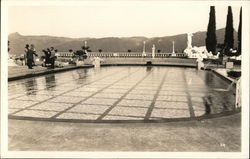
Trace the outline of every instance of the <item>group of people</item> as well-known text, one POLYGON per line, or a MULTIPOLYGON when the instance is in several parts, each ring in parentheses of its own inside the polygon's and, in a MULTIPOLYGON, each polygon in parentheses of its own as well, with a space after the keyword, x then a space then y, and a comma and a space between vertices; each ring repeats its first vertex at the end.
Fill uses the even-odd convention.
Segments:
POLYGON ((50 47, 52 48, 47 48, 47 50, 41 50, 44 52, 45 58, 45 64, 44 62, 46 68, 48 65, 49 64, 50 64, 52 69, 53 68, 55 67, 55 63, 56 55, 55 55, 57 51, 58 50, 53 48, 55 47, 50 47))
MULTIPOLYGON (((25 58, 27 65, 29 69, 33 69, 33 65, 35 65, 34 59, 34 55, 37 56, 39 55, 36 52, 34 44, 28 45, 30 44, 26 44, 25 48, 24 52, 25 50, 25 58)), ((53 68, 55 67, 55 62, 57 49, 54 49, 54 47, 49 47, 51 48, 47 48, 47 50, 41 50, 44 52, 45 56, 45 66, 47 67, 49 63, 52 69, 53 68)))
POLYGON ((35 48, 33 44, 29 45, 30 44, 26 44, 25 49, 25 54, 26 52, 25 56, 26 54, 27 65, 29 69, 34 69, 32 68, 35 62, 34 61, 34 56, 32 55, 38 56, 36 53, 36 52, 35 48))

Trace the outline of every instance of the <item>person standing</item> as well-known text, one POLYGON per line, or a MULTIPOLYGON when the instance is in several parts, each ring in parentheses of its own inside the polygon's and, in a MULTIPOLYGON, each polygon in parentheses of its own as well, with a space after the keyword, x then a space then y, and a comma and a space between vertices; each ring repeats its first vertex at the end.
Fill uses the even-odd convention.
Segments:
POLYGON ((51 68, 54 68, 55 60, 56 56, 55 55, 56 51, 55 53, 54 47, 51 47, 50 52, 50 58, 51 64, 51 68))
MULTIPOLYGON (((34 44, 32 44, 31 43, 30 48, 35 56, 39 56, 36 54, 36 50, 34 44)), ((32 66, 34 66, 35 65, 34 58, 32 60, 32 66)))
POLYGON ((24 61, 23 65, 27 65, 27 53, 29 49, 29 44, 26 44, 25 47, 24 53, 25 51, 24 55, 23 59, 24 57, 23 61, 24 61))
MULTIPOLYGON (((27 64, 29 69, 34 69, 32 68, 33 58, 33 54, 37 55, 36 56, 38 55, 34 52, 34 48, 32 48, 32 49, 28 47, 30 46, 26 45, 25 49, 26 48, 25 52, 26 51, 27 64)), ((32 46, 34 47, 34 45, 32 46)))
POLYGON ((49 65, 50 63, 50 53, 48 51, 44 50, 41 50, 44 52, 45 59, 45 63, 44 64, 46 68, 48 63, 49 65))

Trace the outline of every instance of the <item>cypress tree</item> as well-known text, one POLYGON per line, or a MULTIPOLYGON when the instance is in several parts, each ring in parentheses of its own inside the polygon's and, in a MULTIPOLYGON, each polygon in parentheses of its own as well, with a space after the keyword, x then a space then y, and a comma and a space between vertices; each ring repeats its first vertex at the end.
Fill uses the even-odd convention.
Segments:
POLYGON ((241 44, 242 30, 242 8, 241 6, 240 14, 240 18, 238 30, 238 46, 237 55, 241 55, 241 44))
POLYGON ((229 49, 230 51, 231 47, 232 49, 234 45, 234 37, 233 32, 234 34, 233 23, 233 18, 231 6, 228 6, 228 11, 226 24, 225 35, 224 43, 225 47, 225 55, 231 56, 230 55, 229 49))
POLYGON ((216 27, 215 12, 215 8, 214 6, 210 6, 210 14, 209 21, 207 29, 206 45, 206 48, 209 53, 210 51, 214 54, 216 54, 216 46, 217 42, 216 35, 216 27))

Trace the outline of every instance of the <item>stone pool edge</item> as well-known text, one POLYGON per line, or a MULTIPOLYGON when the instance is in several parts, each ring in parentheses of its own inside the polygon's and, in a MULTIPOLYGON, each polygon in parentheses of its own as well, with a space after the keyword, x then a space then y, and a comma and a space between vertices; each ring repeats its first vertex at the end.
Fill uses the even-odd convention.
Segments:
POLYGON ((29 120, 34 121, 53 122, 58 122, 77 123, 116 123, 114 124, 121 123, 161 123, 174 122, 193 121, 202 121, 202 120, 218 118, 226 116, 230 116, 236 114, 241 113, 241 109, 235 109, 237 110, 228 111, 220 113, 214 114, 204 115, 195 117, 191 117, 173 118, 161 118, 157 119, 141 120, 94 120, 76 119, 70 119, 50 118, 32 117, 22 116, 8 115, 8 119, 17 120, 29 120))
POLYGON ((225 81, 230 83, 234 82, 234 79, 231 78, 224 75, 215 69, 212 69, 212 72, 216 75, 220 77, 225 81))
POLYGON ((19 80, 27 78, 35 77, 49 74, 63 72, 72 70, 76 69, 85 68, 92 68, 95 66, 93 65, 85 65, 83 66, 79 66, 67 67, 63 68, 51 69, 50 71, 50 69, 35 73, 29 73, 24 75, 11 77, 8 77, 8 82, 12 81, 19 80))

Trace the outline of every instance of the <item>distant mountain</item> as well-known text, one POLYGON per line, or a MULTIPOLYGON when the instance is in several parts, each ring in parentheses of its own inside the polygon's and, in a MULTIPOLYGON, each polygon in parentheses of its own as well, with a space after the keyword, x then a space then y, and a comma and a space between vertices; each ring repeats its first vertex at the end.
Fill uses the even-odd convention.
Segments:
MULTIPOLYGON (((25 44, 34 44, 38 52, 40 52, 44 49, 54 46, 56 48, 60 51, 67 51, 70 49, 76 50, 80 49, 84 45, 84 41, 87 40, 88 45, 92 51, 97 51, 102 48, 103 52, 127 52, 129 49, 136 52, 142 52, 143 46, 143 41, 146 41, 146 51, 151 52, 152 46, 154 43, 157 50, 161 50, 161 52, 172 52, 172 41, 175 41, 175 50, 178 52, 182 52, 187 46, 187 34, 181 34, 173 36, 157 37, 153 38, 139 37, 128 37, 120 38, 116 37, 98 38, 69 38, 65 37, 43 36, 23 36, 18 33, 14 33, 9 35, 8 39, 10 42, 10 54, 14 54, 18 55, 23 54, 25 44)), ((206 31, 198 32, 193 34, 192 41, 193 46, 205 46, 206 31)), ((224 28, 216 31, 217 39, 217 43, 223 43, 225 30, 224 28)), ((235 30, 234 37, 235 41, 234 42, 236 47, 237 41, 237 33, 235 30)))

